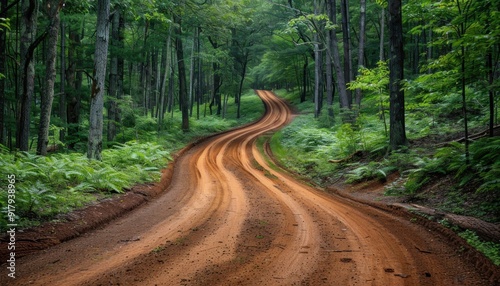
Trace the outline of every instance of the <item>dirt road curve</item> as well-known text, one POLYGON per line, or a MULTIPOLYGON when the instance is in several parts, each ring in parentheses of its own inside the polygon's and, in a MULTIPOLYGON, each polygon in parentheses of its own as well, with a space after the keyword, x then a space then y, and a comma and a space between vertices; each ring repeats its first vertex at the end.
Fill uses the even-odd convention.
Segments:
POLYGON ((260 135, 285 125, 291 118, 289 107, 270 92, 258 91, 268 111, 260 121, 244 128, 214 137, 196 146, 180 158, 170 187, 162 196, 101 228, 42 252, 18 259, 16 280, 0 277, 0 285, 297 285, 489 285, 487 281, 460 257, 458 250, 450 248, 444 239, 409 221, 363 205, 341 199, 299 183, 286 174, 273 170, 255 148, 255 140, 260 135))

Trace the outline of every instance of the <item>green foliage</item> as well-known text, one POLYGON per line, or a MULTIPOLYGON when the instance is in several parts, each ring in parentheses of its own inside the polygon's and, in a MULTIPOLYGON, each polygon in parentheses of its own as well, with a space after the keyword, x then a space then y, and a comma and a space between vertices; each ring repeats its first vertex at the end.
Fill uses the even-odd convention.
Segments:
POLYGON ((10 22, 8 18, 0 18, 0 30, 4 30, 5 29, 10 30, 10 22))
POLYGON ((492 261, 495 265, 500 266, 500 244, 492 242, 486 242, 481 240, 477 235, 477 234, 470 230, 466 230, 458 234, 463 238, 471 245, 479 251, 481 252, 492 261))
MULTIPOLYGON (((22 152, 10 153, 3 147, 0 154, 0 168, 7 174, 14 174, 16 178, 16 212, 20 219, 20 227, 28 226, 39 220, 50 219, 56 214, 69 211, 97 198, 87 193, 106 194, 119 193, 136 183, 159 180, 160 176, 160 169, 164 167, 171 158, 170 153, 158 144, 150 143, 139 143, 134 141, 124 144, 120 144, 112 149, 108 149, 103 152, 103 161, 88 160, 84 155, 76 153, 64 154, 56 154, 45 157, 22 152)), ((1 191, 0 196, 0 208, 5 212, 7 191, 1 191)), ((6 178, 0 178, 1 186, 7 186, 6 178)), ((1 229, 6 226, 5 216, 0 222, 1 229)))
POLYGON ((380 162, 374 161, 370 161, 368 164, 360 166, 348 172, 346 176, 347 180, 345 181, 348 183, 353 183, 360 182, 366 180, 374 179, 385 180, 389 174, 396 170, 396 166, 388 165, 384 161, 380 162))
POLYGON ((471 151, 473 168, 480 177, 482 181, 482 183, 477 192, 500 192, 500 138, 495 137, 493 138, 487 138, 480 140, 470 146, 471 151))
POLYGON ((436 174, 454 174, 458 181, 461 187, 474 182, 479 184, 478 192, 497 192, 500 188, 500 148, 500 138, 483 138, 471 144, 470 149, 471 157, 468 165, 464 153, 464 146, 459 143, 450 143, 449 146, 440 148, 435 153, 433 158, 423 158, 416 169, 411 169, 407 184, 410 192, 414 192, 424 185, 428 181, 430 177, 436 174))
POLYGON ((352 129, 352 125, 349 123, 348 123, 341 125, 341 126, 337 132, 337 137, 339 141, 339 148, 341 152, 341 154, 346 155, 352 154, 358 150, 359 134, 352 129))

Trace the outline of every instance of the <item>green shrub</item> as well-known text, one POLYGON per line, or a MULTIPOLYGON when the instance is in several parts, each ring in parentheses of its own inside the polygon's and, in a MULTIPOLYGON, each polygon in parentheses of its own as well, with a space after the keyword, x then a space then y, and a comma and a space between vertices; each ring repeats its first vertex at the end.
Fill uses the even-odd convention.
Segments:
POLYGON ((482 253, 492 261, 495 265, 500 266, 500 244, 492 242, 485 242, 480 239, 477 234, 470 230, 466 230, 458 234, 463 238, 472 246, 482 253))
MULTIPOLYGON (((0 167, 7 174, 16 174, 16 212, 19 217, 21 227, 35 224, 37 220, 49 219, 59 213, 67 212, 96 198, 88 192, 94 192, 106 194, 115 192, 119 193, 136 183, 150 181, 157 181, 160 177, 160 169, 167 165, 168 160, 171 160, 170 152, 160 145, 152 143, 139 143, 135 141, 124 144, 118 144, 115 148, 103 150, 103 161, 89 160, 82 154, 77 153, 61 154, 55 154, 51 156, 38 156, 23 152, 10 153, 4 148, 0 148, 0 167)), ((4 213, 7 207, 6 192, 2 191, 0 195, 0 207, 4 213)), ((0 228, 4 228, 7 223, 3 215, 0 224, 0 228)), ((7 183, 6 178, 1 178, 0 182, 4 187, 7 183)))

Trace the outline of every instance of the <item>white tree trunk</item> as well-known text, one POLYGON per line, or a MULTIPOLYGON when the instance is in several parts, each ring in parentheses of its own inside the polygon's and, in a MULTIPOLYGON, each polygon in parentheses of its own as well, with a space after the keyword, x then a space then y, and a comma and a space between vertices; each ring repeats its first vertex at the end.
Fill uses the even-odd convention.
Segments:
POLYGON ((96 37, 94 63, 94 71, 90 101, 90 115, 89 119, 90 123, 88 142, 87 158, 92 159, 101 160, 103 124, 103 116, 105 85, 106 68, 108 51, 109 37, 109 22, 110 0, 98 0, 97 11, 98 15, 96 33, 96 37))

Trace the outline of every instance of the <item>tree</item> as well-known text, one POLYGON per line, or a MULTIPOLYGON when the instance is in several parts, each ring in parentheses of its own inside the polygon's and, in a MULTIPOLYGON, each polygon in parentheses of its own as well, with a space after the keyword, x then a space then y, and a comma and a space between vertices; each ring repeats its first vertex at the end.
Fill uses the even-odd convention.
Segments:
POLYGON ((186 76, 185 64, 184 57, 183 45, 181 35, 182 37, 182 26, 181 28, 182 21, 180 15, 174 14, 174 23, 176 24, 175 31, 176 32, 175 39, 175 45, 178 63, 179 91, 179 102, 181 110, 182 116, 182 124, 181 129, 185 132, 189 131, 189 103, 187 91, 186 76))
POLYGON ((98 0, 97 5, 97 16, 96 37, 94 59, 94 70, 91 89, 90 104, 89 131, 87 157, 91 159, 101 160, 103 129, 103 114, 106 71, 108 50, 109 38, 109 24, 110 2, 109 0, 98 0))
POLYGON ((6 101, 5 86, 5 75, 4 75, 6 68, 6 33, 5 29, 9 29, 9 26, 6 14, 7 10, 7 0, 1 0, 0 3, 0 65, 0 144, 5 144, 5 108, 6 101))
MULTIPOLYGON (((360 28, 359 35, 358 58, 358 69, 362 68, 364 65, 364 55, 366 27, 366 0, 361 0, 360 3, 360 28)), ((356 92, 355 103, 359 110, 360 106, 361 108, 361 104, 362 94, 361 89, 356 89, 356 92)))
POLYGON ((338 40, 336 34, 337 21, 336 0, 327 0, 327 13, 330 21, 332 25, 329 29, 331 30, 330 35, 329 53, 331 56, 330 60, 332 61, 336 74, 337 88, 339 92, 339 96, 340 108, 344 110, 350 109, 350 103, 349 94, 347 89, 346 80, 346 76, 343 68, 342 70, 338 44, 338 40))
POLYGON ((22 14, 20 42, 20 57, 21 55, 19 75, 20 73, 20 81, 19 86, 21 87, 19 91, 20 107, 17 133, 16 138, 16 147, 23 151, 28 151, 29 147, 29 140, 31 117, 31 107, 34 91, 35 78, 34 55, 34 51, 37 45, 41 42, 43 38, 42 36, 36 39, 37 21, 37 17, 39 6, 38 1, 32 0, 21 0, 21 6, 22 14))
POLYGON ((403 85, 404 75, 404 54, 403 37, 402 14, 402 0, 388 0, 389 22, 390 48, 389 70, 390 110, 390 150, 397 150, 408 144, 406 136, 405 125, 405 106, 403 85))
POLYGON ((40 122, 38 134, 37 150, 37 154, 42 155, 47 155, 47 150, 48 140, 50 120, 53 98, 54 100, 54 89, 56 77, 56 68, 57 46, 60 22, 60 10, 63 5, 63 1, 59 0, 48 0, 45 5, 47 10, 46 12, 50 20, 48 30, 48 40, 46 50, 46 57, 45 84, 41 99, 41 107, 40 122))
POLYGON ((109 86, 109 92, 110 100, 108 106, 108 118, 107 141, 113 141, 117 133, 117 124, 120 120, 120 116, 117 101, 122 98, 123 92, 124 59, 123 54, 124 41, 123 30, 125 25, 122 9, 119 5, 115 10, 112 17, 111 48, 112 46, 110 63, 109 86))
MULTIPOLYGON (((314 45, 315 67, 315 84, 314 95, 315 109, 314 113, 315 117, 319 117, 321 111, 323 98, 323 52, 322 54, 323 47, 321 39, 321 35, 322 31, 319 27, 321 27, 321 22, 316 20, 315 27, 319 28, 314 32, 314 45)), ((320 8, 317 2, 318 1, 314 1, 314 12, 315 16, 319 15, 320 8)))
MULTIPOLYGON (((340 7, 342 18, 341 17, 342 24, 343 46, 344 54, 343 52, 344 62, 344 75, 346 83, 347 84, 351 82, 353 78, 352 57, 351 46, 350 25, 349 2, 348 0, 340 0, 340 7)), ((348 109, 352 109, 352 93, 348 88, 346 91, 347 95, 348 105, 348 109)))

